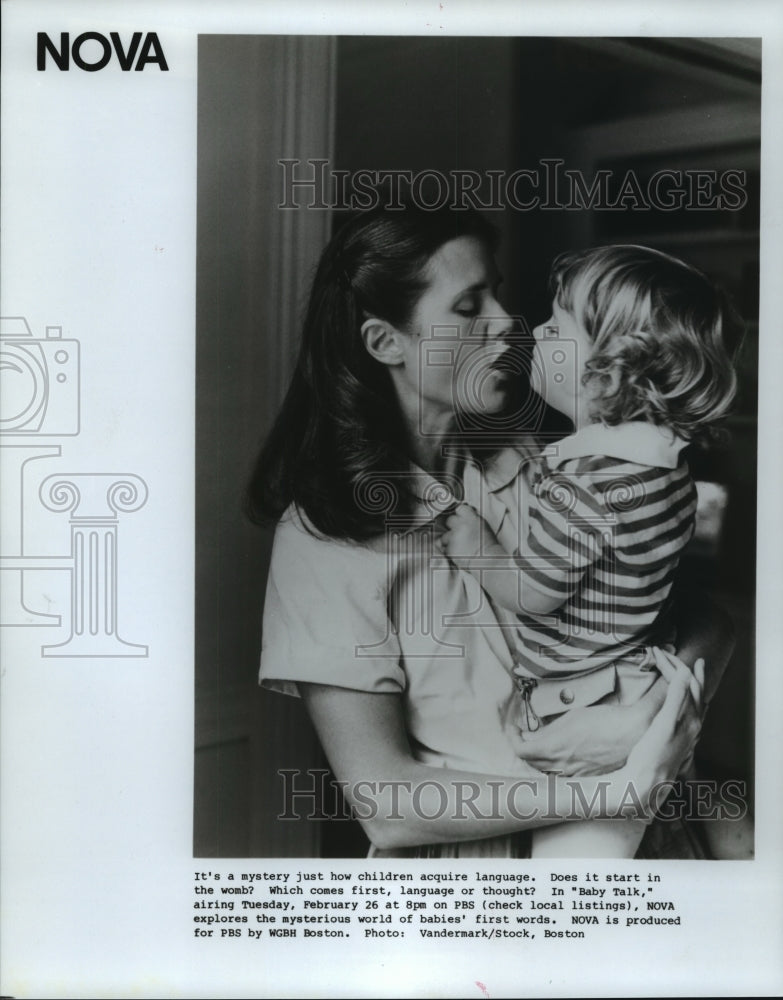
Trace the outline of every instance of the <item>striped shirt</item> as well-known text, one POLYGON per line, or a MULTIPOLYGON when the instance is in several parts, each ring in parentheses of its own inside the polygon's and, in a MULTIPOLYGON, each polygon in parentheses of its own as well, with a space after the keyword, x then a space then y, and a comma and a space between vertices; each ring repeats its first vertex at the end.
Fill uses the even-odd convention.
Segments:
POLYGON ((522 605, 526 585, 561 602, 551 614, 518 616, 518 664, 515 672, 535 677, 588 672, 613 662, 639 660, 661 626, 681 553, 693 533, 697 494, 686 463, 678 455, 686 443, 648 423, 629 423, 615 427, 592 424, 559 443, 524 469, 530 496, 529 510, 519 519, 519 538, 525 539, 514 554, 522 572, 522 605))

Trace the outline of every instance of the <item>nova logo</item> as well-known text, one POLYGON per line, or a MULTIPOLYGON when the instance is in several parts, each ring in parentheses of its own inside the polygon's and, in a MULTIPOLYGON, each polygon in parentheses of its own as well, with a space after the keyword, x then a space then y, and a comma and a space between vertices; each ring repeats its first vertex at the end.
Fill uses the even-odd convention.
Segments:
POLYGON ((168 65, 156 32, 134 32, 126 48, 117 32, 111 32, 109 38, 97 32, 86 32, 78 35, 71 44, 69 32, 61 32, 59 46, 45 33, 40 31, 37 35, 37 69, 41 71, 47 69, 47 54, 61 71, 69 71, 71 58, 78 68, 84 71, 93 72, 104 69, 115 55, 122 71, 141 71, 149 64, 157 64, 161 71, 168 71, 168 65))

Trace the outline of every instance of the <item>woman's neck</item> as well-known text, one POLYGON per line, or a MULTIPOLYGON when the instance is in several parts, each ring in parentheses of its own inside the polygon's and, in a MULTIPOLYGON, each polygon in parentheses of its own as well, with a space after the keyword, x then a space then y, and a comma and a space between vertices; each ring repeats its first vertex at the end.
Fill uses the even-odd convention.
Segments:
POLYGON ((456 446, 455 441, 457 423, 453 412, 442 410, 434 410, 416 398, 412 405, 406 406, 404 398, 400 400, 406 431, 408 450, 411 460, 424 471, 437 478, 454 471, 458 463, 459 450, 456 446))
POLYGON ((460 449, 454 441, 453 435, 443 434, 437 437, 425 437, 421 435, 409 436, 409 451, 412 460, 417 466, 437 479, 444 479, 455 473, 459 463, 460 449))

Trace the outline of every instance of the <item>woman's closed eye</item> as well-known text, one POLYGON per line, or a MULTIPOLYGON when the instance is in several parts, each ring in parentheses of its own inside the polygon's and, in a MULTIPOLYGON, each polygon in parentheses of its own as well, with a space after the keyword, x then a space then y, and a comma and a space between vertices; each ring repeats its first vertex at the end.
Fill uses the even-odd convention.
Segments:
POLYGON ((474 318, 479 314, 480 308, 478 300, 471 298, 472 299, 460 300, 454 308, 455 313, 466 318, 474 318))
POLYGON ((484 299, 491 299, 496 306, 499 287, 502 283, 502 279, 499 278, 492 286, 490 296, 486 292, 486 285, 482 286, 484 294, 471 294, 460 298, 454 306, 455 313, 466 318, 474 318, 480 315, 486 306, 492 313, 492 302, 488 301, 484 303, 484 299))

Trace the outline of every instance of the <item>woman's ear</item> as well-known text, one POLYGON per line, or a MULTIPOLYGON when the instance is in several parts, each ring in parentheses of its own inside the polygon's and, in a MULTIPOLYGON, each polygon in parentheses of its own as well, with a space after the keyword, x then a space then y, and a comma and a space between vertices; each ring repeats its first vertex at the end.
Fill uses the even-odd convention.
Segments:
POLYGON ((401 332, 387 322, 376 318, 369 318, 362 324, 361 333, 366 349, 371 356, 383 364, 390 366, 396 366, 402 364, 404 360, 404 354, 400 342, 401 332))

